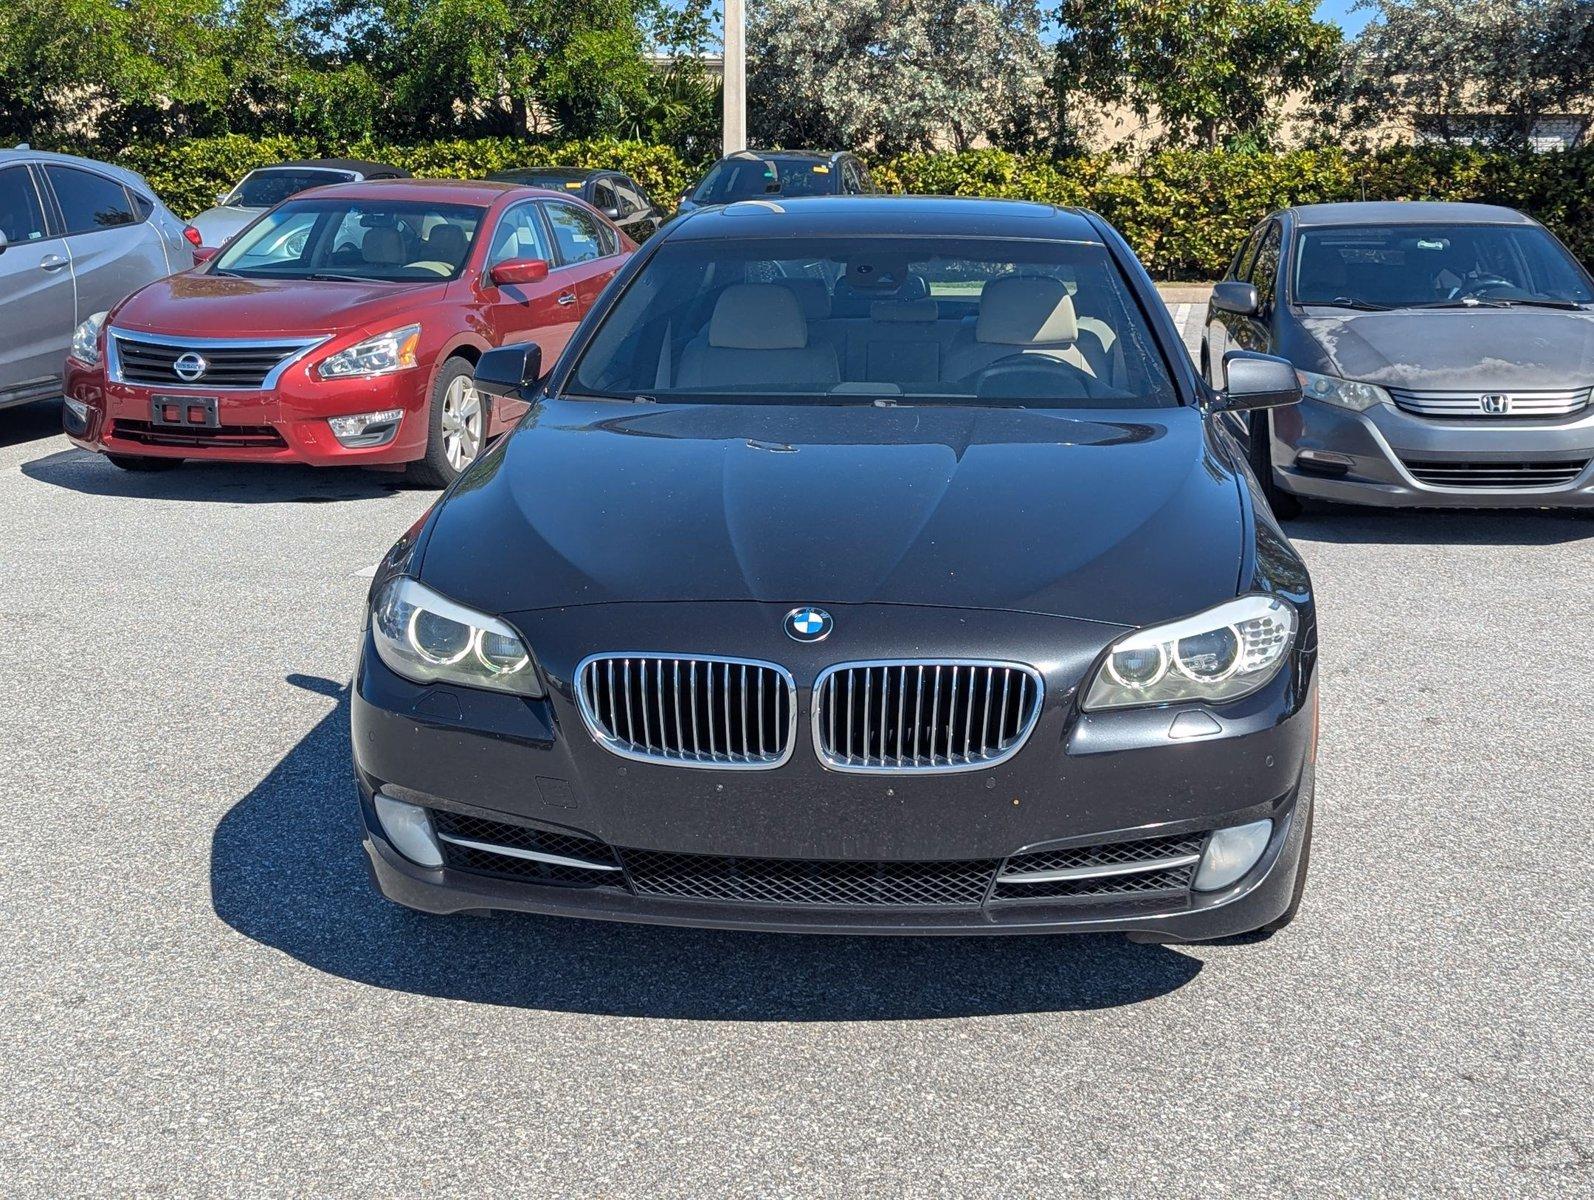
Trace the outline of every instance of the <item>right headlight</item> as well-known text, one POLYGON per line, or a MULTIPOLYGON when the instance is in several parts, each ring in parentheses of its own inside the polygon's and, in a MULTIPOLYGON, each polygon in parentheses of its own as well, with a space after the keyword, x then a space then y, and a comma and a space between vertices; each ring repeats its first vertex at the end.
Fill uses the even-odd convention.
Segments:
POLYGON ((1364 411, 1376 404, 1392 402, 1389 393, 1378 385, 1342 379, 1332 376, 1297 370, 1304 398, 1316 400, 1354 411, 1364 411))
POLYGON ((395 673, 418 683, 448 683, 537 697, 544 695, 528 648, 517 632, 502 620, 460 605, 407 576, 396 576, 381 587, 373 602, 371 628, 379 657, 395 673))
POLYGON ((1083 705, 1088 710, 1194 701, 1224 702, 1253 693, 1273 678, 1286 660, 1298 626, 1298 613, 1289 602, 1273 596, 1251 593, 1182 620, 1138 630, 1114 643, 1088 689, 1083 705))

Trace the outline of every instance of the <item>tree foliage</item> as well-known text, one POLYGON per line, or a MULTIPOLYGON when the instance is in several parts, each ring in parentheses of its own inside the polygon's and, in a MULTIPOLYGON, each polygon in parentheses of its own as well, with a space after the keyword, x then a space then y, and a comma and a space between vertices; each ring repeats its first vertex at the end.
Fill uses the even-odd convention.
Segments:
POLYGON ((1033 140, 1045 120, 1046 76, 1039 5, 1033 0, 761 0, 749 10, 749 131, 760 145, 798 147, 871 148, 889 152, 932 149, 943 143, 962 150, 984 137, 1000 144, 1033 140))
POLYGON ((1338 28, 1314 19, 1318 0, 1064 0, 1057 14, 1061 27, 1057 63, 1057 88, 1067 111, 1085 102, 1125 105, 1144 120, 1155 118, 1161 123, 1165 144, 1209 146, 1264 146, 1276 128, 1280 105, 1290 94, 1315 89, 1333 65, 1342 38, 1338 28))

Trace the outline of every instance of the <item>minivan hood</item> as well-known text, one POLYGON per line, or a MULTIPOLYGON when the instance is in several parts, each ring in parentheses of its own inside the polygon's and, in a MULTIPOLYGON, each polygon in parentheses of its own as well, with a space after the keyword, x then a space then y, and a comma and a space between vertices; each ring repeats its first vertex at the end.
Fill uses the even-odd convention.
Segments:
POLYGON ((334 281, 264 280, 215 275, 199 268, 159 280, 134 293, 113 312, 110 323, 123 330, 202 337, 251 337, 284 334, 317 334, 352 331, 410 314, 441 295, 448 283, 424 281, 416 284, 355 283, 334 281))
POLYGON ((563 400, 546 402, 448 497, 425 545, 421 574, 429 585, 472 607, 501 614, 567 605, 633 601, 758 601, 844 605, 869 603, 1005 609, 1137 625, 1183 615, 1235 595, 1245 529, 1236 477, 1198 411, 1190 408, 1111 413, 935 407, 728 404, 648 407, 563 400))
POLYGON ((1552 390, 1594 383, 1594 313, 1533 308, 1416 310, 1358 313, 1304 307, 1301 325, 1323 351, 1332 373, 1344 378, 1419 391, 1492 389, 1552 390))

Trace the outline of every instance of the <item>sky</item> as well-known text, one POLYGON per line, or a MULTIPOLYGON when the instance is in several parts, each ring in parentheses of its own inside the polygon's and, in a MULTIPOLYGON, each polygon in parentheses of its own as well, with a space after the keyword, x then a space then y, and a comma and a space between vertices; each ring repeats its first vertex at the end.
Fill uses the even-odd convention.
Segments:
POLYGON ((1324 0, 1317 9, 1319 19, 1338 23, 1348 36, 1356 35, 1367 23, 1371 14, 1365 10, 1351 11, 1358 0, 1324 0))

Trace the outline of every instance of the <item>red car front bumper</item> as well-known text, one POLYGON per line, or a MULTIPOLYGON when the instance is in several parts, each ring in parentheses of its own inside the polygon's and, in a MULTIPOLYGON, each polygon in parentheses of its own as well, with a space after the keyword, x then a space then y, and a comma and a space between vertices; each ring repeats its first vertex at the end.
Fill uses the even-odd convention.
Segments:
POLYGON ((86 414, 66 412, 66 432, 73 443, 101 453, 243 462, 295 462, 319 466, 399 464, 421 458, 427 445, 432 364, 381 376, 335 380, 320 380, 302 363, 289 368, 268 390, 240 390, 150 386, 108 381, 103 364, 93 367, 68 359, 65 375, 65 395, 87 409, 86 414), (404 414, 392 440, 377 447, 347 448, 333 435, 328 418, 399 408, 404 414), (157 404, 197 416, 213 398, 216 423, 159 424, 157 404))

